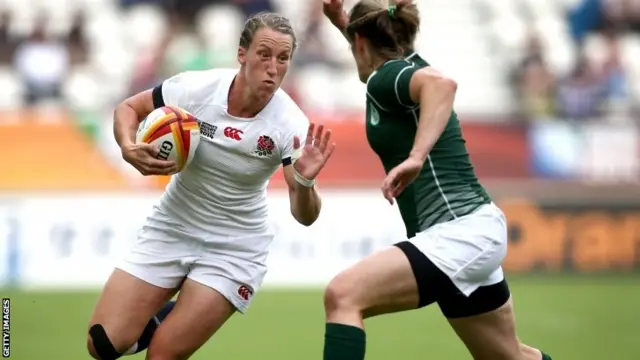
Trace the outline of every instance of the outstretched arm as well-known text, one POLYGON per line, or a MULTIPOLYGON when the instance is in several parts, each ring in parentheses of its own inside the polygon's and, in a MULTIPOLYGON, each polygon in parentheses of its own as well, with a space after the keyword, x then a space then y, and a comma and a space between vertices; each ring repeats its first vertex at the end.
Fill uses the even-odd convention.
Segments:
POLYGON ((348 40, 346 33, 346 28, 349 21, 348 15, 343 6, 343 0, 323 0, 323 11, 325 15, 331 22, 343 35, 348 40))

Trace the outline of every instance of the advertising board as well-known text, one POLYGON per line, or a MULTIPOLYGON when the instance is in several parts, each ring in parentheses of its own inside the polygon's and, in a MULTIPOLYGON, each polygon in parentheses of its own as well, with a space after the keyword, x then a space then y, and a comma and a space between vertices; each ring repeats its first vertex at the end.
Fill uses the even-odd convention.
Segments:
MULTIPOLYGON (((9 213, 17 222, 14 230, 19 246, 17 280, 21 286, 31 288, 69 288, 98 286, 104 283, 115 265, 121 258, 137 234, 159 194, 137 196, 124 194, 116 196, 112 195, 31 197, 22 197, 3 213, 0 222, 9 219, 9 213)), ((271 220, 278 234, 273 242, 269 264, 270 271, 265 284, 303 286, 324 283, 339 271, 374 250, 403 239, 404 230, 397 210, 385 202, 379 194, 351 192, 347 194, 329 195, 325 197, 322 215, 314 225, 308 228, 298 224, 290 214, 288 196, 284 193, 276 193, 270 196, 271 220)))
POLYGON ((580 205, 548 206, 537 204, 529 200, 513 200, 502 201, 500 205, 507 217, 509 224, 509 251, 503 267, 509 272, 523 272, 539 270, 554 271, 567 270, 581 272, 615 271, 640 269, 640 204, 634 207, 622 206, 591 206, 584 204, 580 205))
MULTIPOLYGON (((11 201, 0 201, 0 279, 5 283, 12 281, 29 288, 77 288, 101 286, 136 236, 159 194, 137 195, 119 195, 45 196, 21 197, 11 201)), ((497 201, 509 220, 509 252, 504 264, 506 272, 546 271, 551 272, 566 271, 587 272, 631 270, 640 268, 640 206, 569 204, 538 203, 531 199, 501 198, 497 201)), ((272 246, 265 286, 317 286, 325 283, 340 271, 374 251, 404 239, 405 230, 395 206, 390 206, 377 191, 325 192, 321 217, 309 228, 300 225, 290 216, 288 196, 280 192, 272 193, 269 198, 271 219, 277 235, 272 246)))

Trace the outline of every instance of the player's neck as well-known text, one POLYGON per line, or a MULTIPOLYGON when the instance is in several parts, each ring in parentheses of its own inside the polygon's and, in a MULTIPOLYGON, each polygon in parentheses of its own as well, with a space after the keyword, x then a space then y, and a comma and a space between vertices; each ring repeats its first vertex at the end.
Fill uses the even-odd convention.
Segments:
POLYGON ((388 58, 376 57, 372 59, 371 64, 373 70, 375 71, 379 69, 381 67, 389 60, 388 58))
POLYGON ((267 98, 262 98, 251 92, 250 88, 248 87, 241 76, 237 76, 233 81, 228 94, 228 102, 227 111, 230 115, 241 118, 254 118, 268 103, 271 97, 267 98))

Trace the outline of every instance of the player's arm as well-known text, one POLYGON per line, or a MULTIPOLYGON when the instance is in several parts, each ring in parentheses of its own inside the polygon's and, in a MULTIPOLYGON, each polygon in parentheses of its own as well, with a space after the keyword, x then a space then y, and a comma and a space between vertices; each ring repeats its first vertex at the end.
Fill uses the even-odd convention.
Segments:
MULTIPOLYGON (((419 122, 413 147, 410 153, 410 157, 414 157, 424 163, 428 157, 429 153, 443 132, 447 124, 453 110, 453 106, 457 87, 457 83, 453 80, 443 75, 433 68, 427 67, 414 72, 409 83, 408 89, 404 89, 408 94, 412 102, 420 105, 419 122)), ((398 89, 399 98, 402 99, 403 89, 398 89)))
POLYGON ((348 38, 346 32, 346 27, 349 22, 349 18, 347 13, 344 8, 342 0, 323 0, 323 10, 325 15, 331 22, 341 33, 348 42, 348 38))
POLYGON ((187 105, 187 81, 194 76, 187 72, 173 76, 154 88, 142 92, 130 97, 119 104, 114 111, 114 135, 117 142, 121 148, 135 143, 136 133, 140 123, 145 117, 155 109, 167 105, 173 105, 185 108, 187 105))
POLYGON ((283 167, 284 176, 288 187, 291 214, 299 223, 305 226, 310 226, 316 221, 320 213, 321 207, 321 199, 314 186, 306 186, 297 181, 291 161, 285 159, 285 165, 288 161, 288 164, 283 167))
POLYGON ((122 148, 135 143, 136 133, 140 123, 146 116, 154 110, 152 90, 147 90, 130 97, 122 102, 115 108, 114 115, 114 135, 117 143, 122 148))
POLYGON ((321 210, 321 199, 315 187, 315 179, 330 157, 336 145, 331 140, 331 130, 325 129, 323 125, 310 124, 308 120, 304 115, 300 114, 296 122, 298 125, 296 130, 288 135, 282 158, 284 176, 288 187, 290 203, 290 209, 293 216, 301 225, 310 226, 317 220, 321 210))

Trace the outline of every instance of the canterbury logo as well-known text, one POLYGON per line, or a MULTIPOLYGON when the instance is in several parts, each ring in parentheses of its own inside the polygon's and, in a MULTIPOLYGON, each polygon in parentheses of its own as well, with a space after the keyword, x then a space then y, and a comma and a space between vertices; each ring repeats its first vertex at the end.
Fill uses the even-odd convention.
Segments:
POLYGON ((226 127, 224 130, 224 136, 238 141, 242 139, 241 134, 242 136, 243 132, 244 131, 230 127, 226 127))
POLYGON ((248 301, 252 295, 253 293, 247 286, 243 285, 238 288, 238 295, 243 299, 246 301, 248 301))

